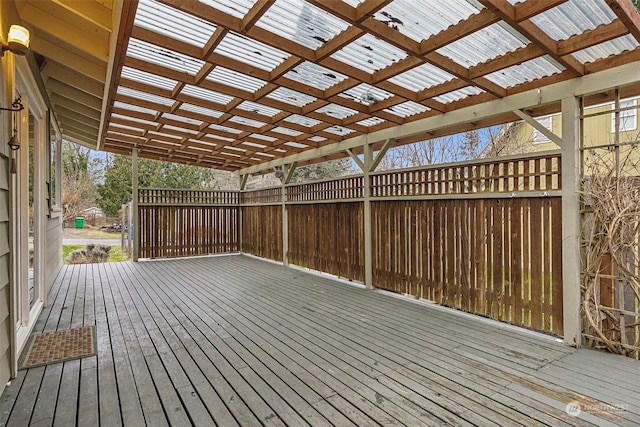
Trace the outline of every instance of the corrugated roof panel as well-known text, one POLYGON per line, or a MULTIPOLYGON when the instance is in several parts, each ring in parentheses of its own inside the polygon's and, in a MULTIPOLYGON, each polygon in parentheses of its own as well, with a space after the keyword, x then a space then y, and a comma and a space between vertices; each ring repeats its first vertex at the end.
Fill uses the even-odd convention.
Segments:
POLYGON ((174 130, 174 131, 187 133, 193 135, 198 133, 198 131, 196 130, 186 128, 182 127, 178 127, 171 125, 165 125, 167 124, 163 125, 162 130, 174 130))
POLYGON ((306 144, 299 143, 297 142, 289 141, 282 144, 285 145, 290 146, 296 148, 305 148, 309 146, 306 144))
POLYGON ((261 148, 261 149, 266 147, 266 145, 254 143, 249 141, 244 141, 240 144, 245 145, 252 147, 261 148))
POLYGON ((356 101, 365 105, 370 105, 393 96, 390 92, 377 88, 368 84, 363 83, 347 90, 339 94, 339 96, 356 101))
POLYGON ((347 78, 347 76, 307 61, 305 61, 285 74, 285 77, 290 79, 321 90, 325 90, 337 83, 341 82, 347 78))
POLYGON ((562 65, 549 56, 545 55, 505 69, 486 75, 487 79, 505 88, 509 88, 518 84, 530 81, 558 73, 565 69, 562 65))
POLYGON ((227 104, 234 99, 234 97, 224 94, 196 86, 190 85, 185 85, 181 92, 181 93, 201 99, 226 105, 227 104))
POLYGON ((337 118, 341 120, 355 114, 359 112, 357 111, 334 103, 323 106, 315 111, 329 116, 337 118))
POLYGON ((239 116, 232 116, 228 121, 232 123, 237 123, 257 128, 259 128, 265 125, 266 123, 251 119, 239 116))
POLYGON ((214 52, 267 71, 271 71, 291 56, 290 55, 278 49, 236 33, 230 32, 223 39, 216 48, 214 52))
POLYGON ((435 98, 438 102, 445 103, 445 104, 466 98, 466 97, 476 95, 484 92, 483 90, 478 88, 474 86, 468 86, 455 91, 444 94, 435 98))
POLYGON ((573 36, 595 28, 600 25, 607 24, 615 20, 616 16, 609 7, 604 0, 570 0, 531 18, 532 22, 539 27, 552 38, 555 40, 565 40, 573 36))
POLYGON ((138 4, 134 25, 138 26, 165 36, 202 48, 207 42, 217 27, 213 24, 189 14, 152 0, 140 0, 138 4))
POLYGON ((174 114, 164 113, 161 117, 190 124, 200 126, 203 122, 199 120, 193 119, 189 117, 185 117, 180 115, 174 114))
POLYGON ((202 106, 186 103, 181 103, 179 110, 189 111, 211 117, 216 118, 221 117, 224 113, 220 111, 203 107, 202 106))
POLYGON ((391 78, 388 80, 391 82, 407 89, 415 91, 423 90, 451 80, 455 77, 454 76, 431 64, 423 64, 391 78))
POLYGON ((370 34, 366 34, 333 54, 331 57, 364 71, 372 73, 388 66, 406 57, 407 53, 386 42, 381 40, 370 34))
POLYGON ((204 64, 204 61, 199 60, 183 54, 140 40, 130 37, 127 50, 127 56, 162 66, 194 76, 198 73, 204 64))
POLYGON ((239 72, 222 67, 215 67, 205 79, 216 82, 234 88, 240 89, 250 93, 254 93, 266 85, 266 82, 260 79, 255 78, 239 72))
POLYGON ((377 125, 385 122, 385 120, 378 117, 371 117, 364 120, 357 122, 357 124, 368 127, 377 125))
POLYGON ((261 104, 249 101, 244 101, 235 108, 237 108, 244 111, 248 111, 260 114, 265 116, 272 117, 280 113, 281 110, 263 105, 261 104))
POLYGON ((321 121, 299 115, 293 114, 283 119, 283 121, 294 123, 304 126, 308 127, 312 127, 322 123, 321 121))
POLYGON ((529 43, 526 39, 506 23, 501 22, 482 29, 437 50, 437 52, 451 59, 457 63, 466 67, 471 67, 525 46, 529 43))
POLYGON ((295 137, 303 134, 302 133, 302 132, 280 126, 272 129, 270 130, 273 132, 295 137))
POLYGON ((117 93, 127 96, 155 103, 167 106, 172 106, 175 101, 171 99, 169 99, 159 96, 145 92, 133 89, 120 86, 117 90, 117 93))
POLYGON ((206 4, 215 8, 223 12, 231 15, 237 18, 243 18, 246 14, 257 1, 258 0, 199 0, 200 3, 206 4))
POLYGON ((310 141, 315 142, 322 142, 327 140, 328 139, 320 136, 313 136, 307 139, 310 141))
POLYGON ((136 81, 137 82, 143 83, 163 89, 170 90, 174 89, 178 82, 175 80, 129 67, 124 66, 121 73, 121 77, 136 81))
POLYGON ((421 104, 412 101, 408 101, 403 103, 392 106, 383 110, 392 114, 396 115, 400 117, 408 117, 420 113, 425 112, 430 110, 429 108, 421 104))
POLYGON ((154 128, 157 124, 156 122, 140 119, 136 117, 118 114, 112 114, 111 117, 135 122, 146 125, 154 126, 154 128))
POLYGON ((332 127, 325 128, 324 131, 334 134, 343 136, 355 132, 354 130, 347 128, 339 126, 330 126, 332 127))
POLYGON ((272 137, 260 134, 252 133, 250 136, 255 139, 264 140, 269 142, 273 142, 277 140, 277 138, 272 137))
POLYGON ((316 101, 316 98, 284 87, 280 87, 275 90, 269 93, 266 97, 286 103, 300 107, 302 107, 312 102, 316 101))
POLYGON ((153 115, 155 116, 158 112, 158 111, 151 109, 117 101, 115 101, 114 104, 114 108, 119 108, 137 112, 142 113, 153 115))
POLYGON ((583 63, 593 62, 599 59, 607 58, 609 56, 618 54, 622 52, 632 50, 638 47, 638 43, 633 36, 627 35, 622 37, 605 42, 571 54, 579 61, 583 63))
POLYGON ((113 132, 120 132, 124 134, 128 134, 132 132, 138 133, 140 136, 141 132, 143 132, 147 130, 141 127, 137 127, 120 124, 115 123, 111 123, 109 127, 109 130, 113 132), (126 131, 130 131, 131 132, 126 132, 126 131))
POLYGON ((457 0, 395 0, 374 14, 374 18, 399 31, 403 34, 417 41, 421 41, 479 12, 483 7, 476 2, 472 2, 457 0))
POLYGON ((294 42, 309 48, 315 50, 349 27, 349 24, 334 16, 329 14, 314 6, 302 0, 277 0, 261 18, 256 25, 294 42))
POLYGON ((230 133, 235 134, 243 133, 243 131, 238 129, 232 128, 225 126, 215 124, 211 124, 208 128, 215 130, 218 130, 230 133))

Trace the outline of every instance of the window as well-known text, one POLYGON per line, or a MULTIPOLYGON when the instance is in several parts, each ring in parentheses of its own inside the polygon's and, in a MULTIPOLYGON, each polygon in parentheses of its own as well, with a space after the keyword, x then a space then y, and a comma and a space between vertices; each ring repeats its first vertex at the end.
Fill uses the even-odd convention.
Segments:
MULTIPOLYGON (((637 126, 637 108, 633 108, 637 106, 637 98, 632 100, 620 100, 619 125, 618 129, 620 132, 631 131, 636 130, 637 126)), ((615 132, 615 120, 616 116, 615 109, 615 104, 611 107, 614 111, 611 115, 611 133, 615 132)))
MULTIPOLYGON (((550 142, 550 139, 536 128, 534 128, 533 133, 533 143, 536 144, 546 143, 550 142)), ((536 119, 540 124, 550 131, 552 131, 552 116, 544 116, 536 118, 536 119)))
POLYGON ((50 112, 49 119, 49 172, 46 183, 46 196, 48 204, 50 217, 58 217, 60 213, 61 181, 61 142, 60 133, 55 121, 50 112))

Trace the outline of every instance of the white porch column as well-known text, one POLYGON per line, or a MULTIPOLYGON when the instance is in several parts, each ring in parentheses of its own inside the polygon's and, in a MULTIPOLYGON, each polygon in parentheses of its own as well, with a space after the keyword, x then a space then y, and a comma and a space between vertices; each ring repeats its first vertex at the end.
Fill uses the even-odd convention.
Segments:
POLYGON ((137 148, 132 148, 132 199, 133 221, 133 261, 137 263, 139 256, 139 237, 140 233, 139 226, 138 199, 138 152, 137 148))
POLYGON ((364 232, 364 255, 365 283, 366 289, 373 289, 372 270, 372 239, 371 216, 370 187, 370 174, 373 161, 373 150, 371 145, 365 141, 364 148, 363 188, 364 206, 363 205, 364 232))
POLYGON ((562 222, 563 314, 564 344, 579 347, 582 341, 581 302, 580 274, 581 268, 581 253, 580 249, 581 227, 580 205, 578 192, 580 188, 580 134, 579 130, 580 118, 579 98, 574 97, 562 98, 562 158, 562 222))
POLYGON ((289 169, 288 165, 283 165, 282 170, 283 174, 281 178, 282 185, 281 190, 282 214, 282 251, 283 265, 287 266, 289 265, 288 254, 288 211, 286 203, 287 199, 286 187, 287 181, 287 177, 289 174, 289 169))

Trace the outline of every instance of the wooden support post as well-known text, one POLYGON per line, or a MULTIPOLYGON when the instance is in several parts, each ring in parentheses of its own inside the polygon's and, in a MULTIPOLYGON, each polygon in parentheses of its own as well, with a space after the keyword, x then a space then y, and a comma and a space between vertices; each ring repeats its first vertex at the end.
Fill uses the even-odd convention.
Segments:
POLYGON ((580 135, 579 128, 580 116, 579 99, 575 97, 562 98, 562 143, 561 147, 562 155, 561 159, 562 169, 562 223, 563 313, 564 344, 577 347, 582 344, 580 275, 581 267, 580 236, 581 221, 579 197, 578 192, 580 188, 580 170, 579 159, 580 135))
POLYGON ((287 201, 287 195, 286 190, 287 178, 289 175, 289 166, 285 164, 282 168, 282 174, 280 178, 282 185, 281 190, 282 212, 282 255, 283 265, 287 266, 289 265, 288 256, 288 213, 286 201, 287 201))
POLYGON ((133 147, 132 152, 132 205, 131 209, 133 210, 133 255, 132 257, 134 262, 137 262, 139 257, 139 238, 140 234, 139 225, 138 198, 138 149, 133 147))
POLYGON ((370 174, 373 161, 373 151, 371 146, 365 141, 364 150, 363 189, 363 194, 364 204, 363 208, 364 226, 364 257, 365 279, 365 285, 366 289, 373 289, 372 268, 372 237, 371 214, 370 189, 371 189, 370 180, 370 174))
POLYGON ((249 176, 249 174, 244 174, 239 176, 239 184, 240 190, 244 190, 246 186, 247 181, 249 176))

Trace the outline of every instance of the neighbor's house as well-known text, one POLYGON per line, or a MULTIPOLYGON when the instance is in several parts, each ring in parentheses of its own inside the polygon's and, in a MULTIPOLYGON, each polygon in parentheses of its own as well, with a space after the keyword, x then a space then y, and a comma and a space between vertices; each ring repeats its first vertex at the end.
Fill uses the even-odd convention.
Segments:
MULTIPOLYGON (((601 156, 605 155, 616 142, 620 145, 621 158, 623 159, 631 144, 635 143, 639 140, 640 132, 638 125, 638 110, 640 98, 629 98, 620 100, 620 113, 616 118, 614 102, 610 102, 594 105, 584 110, 583 139, 585 148, 586 166, 594 155, 601 156), (616 134, 616 120, 619 131, 616 134)), ((517 122, 506 126, 512 129, 502 131, 508 142, 504 142, 505 150, 511 151, 532 152, 554 150, 559 148, 557 144, 542 131, 525 122, 517 122)), ((559 137, 562 137, 562 116, 558 114, 536 117, 537 122, 543 127, 559 137)), ((633 156, 640 156, 639 150, 634 150, 633 156)))

